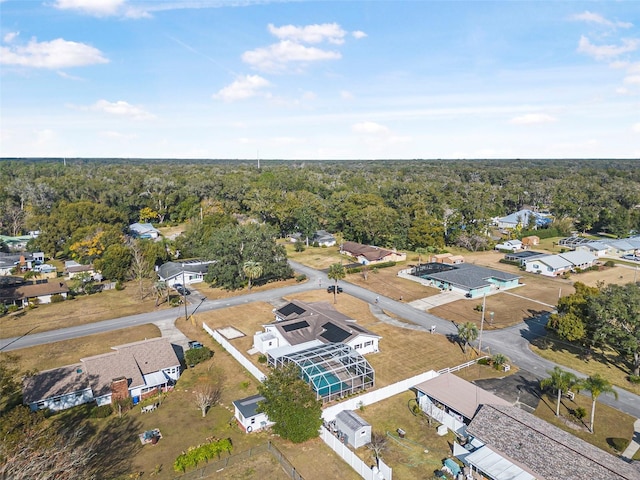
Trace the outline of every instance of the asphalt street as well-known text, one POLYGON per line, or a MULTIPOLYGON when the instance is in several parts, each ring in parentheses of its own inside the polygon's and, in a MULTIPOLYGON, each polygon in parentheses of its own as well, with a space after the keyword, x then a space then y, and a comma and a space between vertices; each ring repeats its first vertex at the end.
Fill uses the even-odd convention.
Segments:
MULTIPOLYGON (((521 369, 529 372, 538 378, 545 378, 547 370, 552 370, 555 364, 536 355, 529 347, 529 340, 539 335, 544 335, 545 315, 507 328, 482 332, 482 350, 505 355, 521 369)), ((21 337, 0 339, 0 351, 8 351, 80 337, 153 322, 161 320, 174 319, 185 316, 184 306, 171 309, 137 315, 45 332, 28 332, 21 337)), ((187 307, 187 314, 190 315, 196 308, 200 311, 209 311, 259 301, 270 302, 275 298, 324 287, 332 283, 324 273, 290 260, 291 267, 297 272, 306 274, 307 282, 272 290, 261 291, 221 300, 201 300, 196 294, 187 307)), ((457 326, 452 322, 416 309, 407 304, 373 292, 345 281, 339 281, 346 293, 373 305, 378 297, 377 306, 406 320, 429 329, 435 326, 436 333, 448 335, 456 335, 457 326)), ((620 398, 616 400, 608 395, 601 395, 597 400, 640 419, 640 397, 624 390, 616 388, 620 398)), ((580 377, 585 377, 581 373, 562 367, 573 372, 580 377)))

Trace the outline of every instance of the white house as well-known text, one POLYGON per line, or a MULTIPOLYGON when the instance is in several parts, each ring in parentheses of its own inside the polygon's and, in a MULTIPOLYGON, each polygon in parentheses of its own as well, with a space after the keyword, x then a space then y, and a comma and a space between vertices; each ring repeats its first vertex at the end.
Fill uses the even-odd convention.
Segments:
POLYGON ((514 252, 523 248, 522 242, 519 240, 515 239, 513 240, 509 240, 502 243, 498 244, 495 246, 495 250, 501 251, 506 250, 514 252))
POLYGON ((260 395, 254 395, 246 398, 233 401, 232 403, 234 407, 234 416, 241 427, 246 433, 249 433, 267 428, 275 423, 271 422, 265 413, 259 412, 257 411, 258 403, 266 399, 260 395))
POLYGON ((160 236, 160 231, 154 227, 149 223, 134 223, 129 225, 129 229, 132 235, 137 238, 146 239, 156 239, 160 236))
POLYGON ((164 338, 156 338, 113 347, 113 352, 81 359, 81 363, 45 371, 23 379, 23 402, 33 410, 48 408, 55 411, 94 401, 99 405, 111 404, 113 400, 131 397, 135 404, 147 397, 170 388, 180 376, 181 371, 180 362, 170 342, 164 338))
POLYGON ((320 247, 324 246, 328 247, 336 245, 336 238, 331 234, 324 230, 319 230, 314 233, 312 238, 312 242, 317 243, 320 247))
POLYGON ((187 285, 202 282, 205 276, 208 272, 209 265, 214 261, 210 261, 195 259, 178 262, 166 262, 158 268, 157 273, 159 280, 165 282, 169 287, 178 284, 187 285))
POLYGON ((316 341, 323 343, 345 343, 362 355, 378 352, 380 336, 359 325, 352 319, 336 311, 328 302, 319 302, 308 304, 295 300, 274 312, 277 321, 263 326, 265 331, 255 333, 253 347, 263 354, 272 349, 316 341))
POLYGON ((551 277, 560 275, 567 271, 571 270, 573 266, 571 262, 557 255, 546 255, 548 256, 538 257, 525 262, 525 270, 528 272, 536 273, 551 277))
POLYGON ((579 269, 584 270, 593 266, 597 260, 597 257, 593 254, 589 252, 581 250, 576 250, 559 254, 560 257, 568 261, 572 264, 572 270, 579 269))
POLYGON ((593 241, 587 243, 576 246, 576 251, 586 251, 596 256, 597 257, 601 257, 607 255, 609 248, 606 244, 598 241, 593 241))
POLYGON ((496 222, 499 229, 510 229, 515 228, 519 225, 525 228, 529 227, 532 222, 530 217, 532 217, 536 228, 545 226, 551 223, 552 219, 550 215, 534 212, 528 209, 524 209, 519 211, 497 219, 496 222))

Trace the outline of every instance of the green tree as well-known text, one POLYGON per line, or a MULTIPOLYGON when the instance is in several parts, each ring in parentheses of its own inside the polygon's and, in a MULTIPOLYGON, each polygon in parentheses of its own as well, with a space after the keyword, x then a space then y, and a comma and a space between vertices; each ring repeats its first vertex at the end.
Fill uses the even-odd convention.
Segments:
POLYGON ((290 363, 282 367, 274 369, 262 384, 258 385, 258 392, 266 399, 258 404, 259 411, 264 412, 274 424, 272 428, 276 434, 295 443, 300 443, 318 436, 322 421, 322 402, 316 399, 316 393, 300 377, 300 373, 296 364, 290 363))
POLYGON ((130 248, 124 245, 116 245, 109 246, 100 259, 97 259, 94 263, 95 268, 106 278, 113 281, 124 281, 129 278, 133 255, 130 248))
POLYGON ((344 279, 346 276, 346 272, 344 266, 340 263, 335 263, 330 266, 327 275, 329 279, 334 280, 334 289, 333 293, 334 297, 334 304, 338 303, 337 302, 338 284, 338 280, 344 279))
POLYGON ((580 282, 574 283, 575 293, 558 299, 557 312, 550 316, 547 328, 555 331, 560 337, 569 341, 578 341, 586 338, 587 334, 587 330, 585 321, 587 316, 588 306, 588 299, 599 294, 599 289, 595 287, 590 287, 580 282))
POLYGON ((422 214, 414 220, 408 231, 408 240, 411 246, 416 249, 421 247, 423 248, 428 247, 443 248, 445 244, 444 225, 434 217, 430 215, 422 214))
POLYGON ((629 360, 633 374, 640 375, 640 285, 631 283, 626 285, 611 284, 601 290, 598 294, 588 298, 586 307, 588 328, 595 344, 604 347, 610 348, 617 352, 623 358, 629 360))
POLYGON ((593 433, 594 429, 594 423, 596 402, 601 393, 612 394, 617 401, 618 397, 618 394, 609 381, 600 375, 596 374, 580 381, 576 385, 577 391, 585 390, 590 392, 592 399, 592 406, 589 430, 593 433))
POLYGON ((20 371, 16 366, 19 359, 17 355, 5 353, 0 353, 0 406, 4 406, 10 397, 20 391, 20 388, 18 380, 18 375, 20 371))
POLYGON ((280 280, 293 277, 293 272, 288 264, 285 247, 277 244, 275 240, 275 234, 272 227, 254 224, 234 226, 227 226, 214 232, 203 249, 204 256, 216 261, 209 266, 205 280, 219 287, 231 290, 243 288, 245 276, 243 269, 246 261, 258 262, 262 267, 261 279, 270 280, 280 280))
POLYGON ((478 328, 475 323, 471 322, 466 322, 458 326, 458 336, 463 343, 464 353, 467 354, 467 346, 472 342, 478 338, 479 333, 478 328))
POLYGON ((568 390, 577 383, 577 377, 572 373, 564 370, 557 366, 552 370, 546 372, 551 376, 540 381, 540 385, 542 389, 551 388, 557 390, 557 397, 556 416, 559 416, 559 412, 562 394, 564 392, 568 390))
POLYGON ((259 262, 249 260, 249 261, 244 262, 242 269, 244 274, 248 281, 248 290, 250 291, 252 287, 252 281, 258 279, 262 275, 263 269, 262 264, 259 262))

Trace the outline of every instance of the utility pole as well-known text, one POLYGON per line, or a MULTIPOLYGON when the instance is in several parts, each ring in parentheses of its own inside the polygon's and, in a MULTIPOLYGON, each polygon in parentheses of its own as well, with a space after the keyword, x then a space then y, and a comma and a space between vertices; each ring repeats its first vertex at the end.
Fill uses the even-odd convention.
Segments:
POLYGON ((186 292, 185 280, 184 269, 184 264, 182 264, 182 286, 183 290, 182 293, 184 306, 185 312, 185 321, 188 321, 188 313, 187 309, 186 292))
POLYGON ((482 310, 481 323, 479 337, 479 348, 481 354, 482 352, 482 337, 484 322, 485 317, 486 301, 486 293, 484 293, 483 299, 482 310))

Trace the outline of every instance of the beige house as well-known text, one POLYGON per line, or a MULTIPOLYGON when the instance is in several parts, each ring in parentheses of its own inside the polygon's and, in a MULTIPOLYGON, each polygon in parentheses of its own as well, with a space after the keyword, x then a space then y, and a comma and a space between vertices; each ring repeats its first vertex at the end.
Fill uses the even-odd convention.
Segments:
POLYGON ((454 255, 450 253, 445 253, 441 254, 435 254, 430 256, 429 261, 433 263, 454 264, 459 264, 464 263, 464 257, 461 255, 454 255))
POLYGON ((354 242, 347 241, 342 244, 340 249, 340 253, 347 255, 356 259, 358 263, 365 265, 388 262, 394 261, 392 262, 405 261, 406 259, 406 253, 399 252, 395 250, 390 250, 374 246, 365 245, 354 242))
POLYGON ((531 236, 523 237, 522 240, 522 245, 523 249, 530 248, 530 247, 539 245, 541 239, 537 236, 533 235, 531 236))

